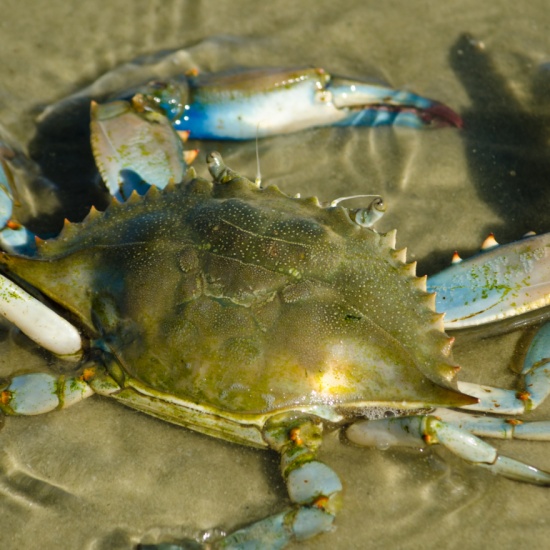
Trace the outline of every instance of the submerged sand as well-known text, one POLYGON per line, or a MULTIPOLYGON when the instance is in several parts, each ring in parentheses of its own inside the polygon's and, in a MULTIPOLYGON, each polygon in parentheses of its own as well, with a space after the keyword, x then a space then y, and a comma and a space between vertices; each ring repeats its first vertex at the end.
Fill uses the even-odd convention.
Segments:
MULTIPOLYGON (((464 116, 466 129, 417 132, 403 129, 322 129, 260 142, 260 153, 264 182, 275 183, 289 193, 315 194, 324 200, 359 193, 380 193, 390 206, 380 229, 398 228, 399 245, 409 247, 411 259, 418 259, 420 273, 432 272, 445 265, 454 249, 471 254, 490 229, 503 241, 516 239, 528 230, 548 231, 549 115, 550 12, 546 2, 470 1, 455 3, 356 0, 258 3, 251 0, 186 2, 177 0, 76 2, 35 0, 33 4, 3 0, 0 27, 0 122, 25 143, 32 137, 34 118, 42 108, 92 82, 104 72, 135 57, 165 49, 187 48, 205 71, 238 66, 318 65, 338 74, 357 76, 377 74, 391 83, 446 102, 464 116)), ((172 534, 185 536, 216 528, 231 529, 283 507, 285 496, 275 456, 220 442, 146 417, 105 399, 93 398, 71 409, 37 418, 8 418, 0 434, 0 546, 5 549, 42 548, 127 549, 147 535, 151 541, 172 534)), ((303 544, 302 548, 450 549, 546 547, 549 534, 548 490, 513 482, 461 462, 442 450, 419 451, 363 449, 341 444, 336 435, 329 435, 321 457, 342 476, 345 488, 344 503, 334 533, 303 544)), ((467 380, 515 387, 514 355, 521 332, 488 340, 457 344, 457 356, 467 380)), ((44 369, 43 356, 22 337, 6 329, 0 332, 0 374, 44 369)), ((217 147, 232 167, 251 176, 255 175, 255 144, 200 144, 202 153, 217 147)), ((550 447, 542 443, 495 443, 508 454, 550 470, 550 447)), ((532 417, 550 418, 550 403, 532 417)))

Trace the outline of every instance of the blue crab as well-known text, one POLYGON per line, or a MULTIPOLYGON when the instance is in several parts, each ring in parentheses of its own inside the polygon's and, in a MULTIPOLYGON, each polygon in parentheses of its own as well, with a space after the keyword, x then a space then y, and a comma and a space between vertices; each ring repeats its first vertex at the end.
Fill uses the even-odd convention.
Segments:
MULTIPOLYGON (((458 368, 451 356, 452 339, 444 333, 443 316, 435 310, 435 295, 427 291, 425 278, 418 278, 403 250, 395 250, 395 232, 380 234, 371 227, 384 208, 378 197, 366 208, 348 209, 340 198, 324 205, 315 198, 288 197, 272 185, 264 188, 227 168, 219 155, 212 152, 207 161, 213 182, 197 177, 191 169, 185 176, 167 162, 145 163, 145 170, 169 175, 161 192, 153 184, 142 197, 132 192, 124 204, 115 200, 103 214, 93 209, 82 224, 67 224, 57 239, 39 242, 36 257, 2 255, 2 313, 45 348, 69 360, 89 360, 78 376, 55 377, 45 373, 16 375, 4 384, 0 406, 6 415, 34 415, 69 406, 97 393, 157 417, 229 441, 278 452, 291 503, 287 509, 213 542, 216 548, 281 548, 293 540, 302 540, 332 529, 342 487, 337 474, 316 457, 324 430, 343 428, 348 439, 359 445, 411 445, 442 444, 458 456, 510 478, 543 485, 550 485, 550 474, 502 455, 476 436, 549 439, 548 423, 521 423, 449 410, 454 409, 517 414, 537 405, 549 391, 549 373, 537 342, 532 348, 526 381, 529 391, 522 394, 456 381, 458 368), (37 290, 75 322, 69 322, 21 287, 37 290)), ((131 162, 140 156, 134 151, 125 157, 128 115, 158 145, 157 127, 167 128, 161 152, 181 162, 181 142, 153 107, 140 99, 93 108, 93 137, 100 170, 120 193, 121 171, 134 167, 145 183, 154 183, 131 162), (102 149, 105 137, 112 146, 112 159, 102 149)), ((495 301, 507 303, 512 314, 548 303, 546 297, 531 299, 525 274, 525 265, 547 285, 544 257, 549 236, 542 235, 512 246, 513 254, 484 255, 460 265, 471 281, 475 269, 487 273, 495 263, 511 274, 516 256, 520 265, 495 301)), ((445 295, 445 286, 465 286, 448 273, 430 281, 446 310, 456 291, 445 295)), ((470 318, 488 307, 476 305, 491 296, 485 285, 471 310, 456 315, 470 318)), ((3 155, 7 185, 10 181, 10 159, 3 155)))

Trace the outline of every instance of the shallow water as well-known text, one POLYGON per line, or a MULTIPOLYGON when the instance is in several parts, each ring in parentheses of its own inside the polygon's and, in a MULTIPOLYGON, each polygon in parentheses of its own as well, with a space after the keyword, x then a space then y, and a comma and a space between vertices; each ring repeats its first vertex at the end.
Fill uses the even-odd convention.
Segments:
MULTIPOLYGON (((359 193, 382 193, 390 208, 379 229, 399 228, 398 244, 409 247, 409 258, 419 260, 419 273, 432 272, 445 265, 454 249, 469 255, 490 230, 502 241, 513 240, 529 230, 550 231, 550 214, 539 206, 548 204, 550 88, 550 37, 550 14, 545 1, 480 3, 469 0, 446 5, 427 1, 255 2, 251 0, 187 2, 177 0, 78 2, 34 0, 32 13, 24 2, 2 0, 0 31, 0 121, 25 143, 33 134, 34 118, 41 108, 87 85, 107 70, 143 54, 184 47, 205 71, 237 66, 318 65, 341 75, 381 75, 393 84, 445 102, 464 116, 466 130, 427 131, 322 129, 260 142, 263 181, 276 184, 289 193, 315 194, 324 200, 359 193)), ((128 548, 141 539, 194 534, 219 527, 230 530, 282 507, 286 495, 272 455, 227 444, 159 422, 98 397, 71 409, 39 418, 8 418, 0 435, 0 529, 3 548, 128 548)), ((460 461, 441 450, 417 451, 362 449, 340 444, 336 435, 328 436, 321 457, 344 478, 344 503, 335 532, 300 546, 304 548, 481 548, 546 547, 550 528, 547 510, 548 490, 502 479, 460 461)), ((458 344, 456 353, 466 380, 511 386, 517 382, 511 357, 522 334, 513 334, 486 341, 458 344)), ((38 351, 22 338, 6 330, 1 335, 0 373, 40 370, 43 361, 38 351)), ((218 147, 231 167, 252 176, 255 172, 255 145, 225 143, 200 146, 203 152, 218 147)), ((536 443, 496 443, 509 454, 550 470, 549 446, 536 443)), ((550 405, 545 406, 532 417, 550 418, 550 405)))

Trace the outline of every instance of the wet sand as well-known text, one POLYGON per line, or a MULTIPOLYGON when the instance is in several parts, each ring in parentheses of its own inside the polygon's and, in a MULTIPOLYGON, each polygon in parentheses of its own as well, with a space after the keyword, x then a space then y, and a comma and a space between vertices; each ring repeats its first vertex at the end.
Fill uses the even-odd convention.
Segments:
MULTIPOLYGON (((167 0, 154 2, 113 0, 88 3, 36 0, 31 10, 23 2, 4 0, 0 28, 0 122, 25 143, 33 135, 34 119, 43 107, 91 83, 104 72, 139 55, 185 47, 205 71, 234 67, 313 65, 347 76, 379 75, 397 87, 405 87, 448 104, 465 117, 466 129, 416 132, 404 129, 322 129, 261 141, 260 152, 264 182, 275 183, 289 193, 315 194, 323 200, 360 193, 381 193, 389 206, 379 230, 398 228, 398 245, 409 247, 409 259, 419 260, 419 273, 431 273, 444 266, 456 248, 465 256, 475 251, 489 230, 504 242, 521 237, 527 230, 550 231, 548 204, 549 75, 543 64, 550 62, 549 13, 546 2, 461 2, 459 8, 426 1, 406 1, 276 2, 269 4, 240 0, 229 3, 167 0), (465 32, 483 42, 484 48, 474 47, 465 32)), ((0 435, 0 529, 3 549, 54 548, 126 549, 140 541, 192 535, 217 528, 230 530, 285 506, 285 490, 278 473, 277 456, 228 444, 168 425, 96 396, 71 409, 41 417, 7 419, 0 435)), ((513 482, 466 464, 437 448, 425 451, 362 449, 340 443, 336 434, 327 436, 321 457, 341 475, 346 489, 335 532, 295 548, 452 549, 546 547, 549 534, 548 490, 513 482)), ((523 334, 515 333, 489 340, 458 342, 455 350, 465 380, 514 387, 517 348, 523 334)), ((0 375, 44 369, 43 356, 21 336, 7 329, 0 332, 0 375)), ((234 169, 253 177, 255 173, 255 144, 200 144, 202 154, 216 147, 234 169)), ((550 446, 540 443, 494 442, 503 452, 550 470, 550 446)), ((530 418, 550 418, 549 403, 530 418)))

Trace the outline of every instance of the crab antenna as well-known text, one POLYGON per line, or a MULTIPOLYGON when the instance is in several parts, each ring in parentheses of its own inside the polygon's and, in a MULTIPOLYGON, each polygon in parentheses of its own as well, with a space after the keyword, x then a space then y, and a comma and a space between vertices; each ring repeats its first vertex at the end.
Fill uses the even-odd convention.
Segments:
POLYGON ((260 167, 259 148, 259 131, 260 123, 259 121, 256 127, 256 151, 257 171, 255 180, 255 184, 259 187, 261 186, 261 182, 262 180, 260 167))

